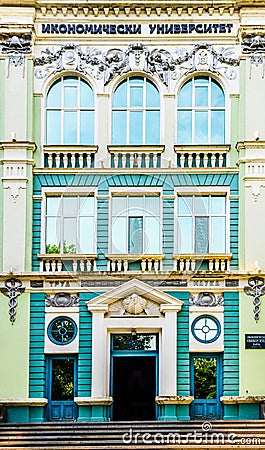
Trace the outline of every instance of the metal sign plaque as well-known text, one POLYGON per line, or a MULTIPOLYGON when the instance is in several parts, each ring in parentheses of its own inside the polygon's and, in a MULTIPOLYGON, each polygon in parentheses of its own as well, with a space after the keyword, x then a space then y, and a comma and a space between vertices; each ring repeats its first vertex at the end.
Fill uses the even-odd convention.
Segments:
POLYGON ((265 334, 246 334, 245 337, 245 349, 265 349, 265 334))

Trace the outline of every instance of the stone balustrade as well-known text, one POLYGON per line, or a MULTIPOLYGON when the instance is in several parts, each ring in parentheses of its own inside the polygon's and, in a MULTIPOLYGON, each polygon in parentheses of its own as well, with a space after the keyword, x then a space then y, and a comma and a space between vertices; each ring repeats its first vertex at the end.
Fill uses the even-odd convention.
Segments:
POLYGON ((90 255, 74 254, 41 254, 37 256, 40 261, 40 272, 61 272, 65 271, 76 272, 87 272, 96 271, 96 261, 97 255, 95 254, 90 255))
POLYGON ((95 154, 99 148, 96 146, 44 146, 44 167, 51 169, 68 169, 89 168, 93 168, 95 165, 95 154))
POLYGON ((110 254, 106 256, 108 260, 108 266, 107 270, 111 272, 127 272, 131 270, 136 270, 143 272, 143 273, 148 272, 152 272, 157 273, 162 270, 162 261, 165 256, 161 254, 153 255, 140 255, 134 254, 118 255, 110 254))
POLYGON ((173 255, 174 261, 174 271, 194 271, 198 270, 221 271, 230 271, 230 260, 232 256, 229 252, 226 254, 177 254, 173 255))
POLYGON ((229 160, 228 162, 230 146, 179 146, 175 145, 174 148, 176 155, 176 167, 189 169, 194 168, 217 168, 228 167, 229 160))
POLYGON ((165 146, 116 146, 112 145, 108 147, 108 151, 110 155, 111 159, 111 168, 128 168, 132 169, 137 168, 157 168, 161 167, 161 156, 165 149, 165 146))

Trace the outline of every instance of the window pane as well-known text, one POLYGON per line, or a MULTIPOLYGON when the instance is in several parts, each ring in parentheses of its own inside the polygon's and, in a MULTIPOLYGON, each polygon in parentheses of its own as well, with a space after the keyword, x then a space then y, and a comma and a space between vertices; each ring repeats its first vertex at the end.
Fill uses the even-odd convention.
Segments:
POLYGON ((201 77, 195 77, 194 79, 194 83, 196 86, 199 85, 208 85, 209 83, 209 77, 203 76, 199 76, 201 77))
POLYGON ((208 86, 196 86, 195 93, 195 106, 208 106, 208 86))
POLYGON ((149 107, 158 107, 159 109, 160 103, 160 99, 159 92, 155 86, 148 80, 146 80, 146 106, 149 107))
POLYGON ((211 106, 214 107, 224 107, 225 105, 225 98, 224 93, 222 89, 219 84, 212 80, 211 83, 211 106))
POLYGON ((208 112, 206 111, 195 111, 195 130, 194 143, 197 144, 207 144, 208 142, 208 112))
POLYGON ((113 107, 127 107, 127 81, 125 80, 119 85, 115 91, 113 98, 113 107))
POLYGON ((193 210, 192 205, 192 201, 193 197, 189 196, 185 196, 183 197, 179 196, 178 199, 178 213, 179 215, 183 214, 187 214, 192 215, 193 210))
POLYGON ((93 108, 94 106, 94 98, 93 91, 89 85, 81 79, 80 82, 80 104, 81 108, 93 108))
POLYGON ((81 216, 85 216, 94 215, 94 196, 89 196, 85 197, 80 197, 80 206, 79 215, 81 216))
POLYGON ((145 199, 145 208, 146 214, 160 216, 160 197, 158 196, 147 196, 145 199))
POLYGON ((66 217, 77 217, 78 213, 78 197, 68 196, 64 197, 63 198, 63 215, 66 217))
POLYGON ((51 110, 47 111, 47 144, 52 145, 56 145, 61 144, 61 111, 57 110, 51 110))
POLYGON ((139 145, 143 144, 143 113, 140 111, 130 111, 130 133, 129 144, 134 145, 139 145))
POLYGON ((77 86, 65 86, 64 89, 64 106, 67 107, 77 107, 77 86))
POLYGON ((143 86, 130 86, 130 106, 143 106, 143 86))
POLYGON ((63 219, 63 226, 64 230, 63 239, 63 253, 76 253, 76 247, 77 235, 76 237, 77 232, 76 223, 76 219, 74 218, 68 218, 68 217, 63 219))
POLYGON ((126 143, 126 137, 127 125, 126 120, 127 116, 126 111, 113 111, 112 116, 112 122, 113 120, 112 127, 113 127, 112 132, 112 143, 115 145, 125 145, 126 143))
POLYGON ((144 197, 142 196, 130 196, 128 200, 129 211, 129 215, 133 216, 138 215, 143 215, 144 205, 144 197))
POLYGON ((225 217, 212 217, 211 220, 211 247, 210 251, 213 253, 224 253, 226 250, 226 224, 225 217))
POLYGON ((191 80, 184 84, 184 85, 181 89, 178 96, 178 107, 191 107, 192 105, 192 82, 191 80))
POLYGON ((68 145, 71 144, 77 144, 77 112, 75 111, 64 111, 64 144, 68 145))
POLYGON ((158 111, 146 111, 146 131, 145 144, 150 145, 156 145, 160 143, 160 112, 158 111))
POLYGON ((195 253, 200 253, 204 254, 209 252, 209 243, 208 245, 209 237, 208 239, 209 233, 209 218, 207 217, 195 217, 195 253))
POLYGON ((160 253, 160 244, 161 240, 160 231, 160 217, 158 216, 156 217, 146 217, 145 219, 144 236, 144 243, 145 245, 144 252, 148 254, 156 254, 160 253))
POLYGON ((127 253, 128 252, 127 245, 127 218, 125 217, 117 217, 113 220, 112 225, 112 243, 111 248, 112 253, 123 254, 127 253))
POLYGON ((94 142, 94 112, 92 111, 81 111, 80 114, 80 144, 82 145, 87 144, 92 145, 94 142))
POLYGON ((60 210, 59 212, 61 197, 47 197, 46 204, 46 215, 56 215, 60 214, 60 210))
POLYGON ((177 138, 178 144, 191 144, 192 142, 192 112, 190 111, 185 111, 181 110, 179 111, 178 112, 177 133, 178 139, 177 138))
POLYGON ((226 214, 226 197, 224 196, 212 196, 211 199, 211 213, 214 214, 226 214))
POLYGON ((209 197, 207 196, 194 196, 194 214, 198 214, 204 215, 209 213, 209 197))
POLYGON ((61 88, 62 84, 61 83, 61 79, 60 79, 53 84, 48 93, 47 98, 47 107, 55 107, 60 108, 61 106, 61 88))
POLYGON ((60 225, 61 221, 60 217, 47 217, 46 222, 46 247, 45 252, 50 253, 59 253, 60 251, 60 225))
POLYGON ((225 111, 211 111, 211 143, 214 144, 221 144, 225 143, 225 111))
POLYGON ((127 197, 113 197, 112 200, 112 216, 121 215, 127 215, 127 197))
POLYGON ((80 217, 79 222, 79 252, 82 253, 92 253, 95 251, 94 248, 95 237, 94 234, 94 221, 93 217, 80 217))
POLYGON ((192 217, 179 217, 178 220, 178 252, 181 253, 193 253, 193 232, 192 221, 192 217))
POLYGON ((138 254, 143 253, 143 217, 129 217, 129 247, 128 249, 129 253, 138 254))

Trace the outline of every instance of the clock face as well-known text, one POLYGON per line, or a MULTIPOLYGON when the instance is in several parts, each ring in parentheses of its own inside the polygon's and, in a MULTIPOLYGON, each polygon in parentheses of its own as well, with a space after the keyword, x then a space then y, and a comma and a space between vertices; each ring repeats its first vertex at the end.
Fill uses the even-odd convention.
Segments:
POLYGON ((56 344, 60 345, 64 345, 68 344, 73 341, 77 334, 77 325, 73 320, 68 317, 58 317, 51 322, 48 327, 48 336, 51 341, 56 344))
POLYGON ((200 316, 193 321, 191 329, 193 335, 196 340, 202 343, 211 343, 217 340, 220 335, 221 331, 221 326, 219 322, 215 317, 209 316, 200 316))

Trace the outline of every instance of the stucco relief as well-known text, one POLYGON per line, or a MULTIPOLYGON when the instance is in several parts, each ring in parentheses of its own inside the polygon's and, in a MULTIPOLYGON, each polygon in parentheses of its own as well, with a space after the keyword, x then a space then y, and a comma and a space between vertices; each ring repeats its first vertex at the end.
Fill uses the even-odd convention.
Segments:
POLYGON ((124 299, 113 303, 109 308, 109 316, 137 315, 138 316, 142 315, 147 316, 160 316, 159 304, 140 296, 141 295, 133 294, 124 299))

